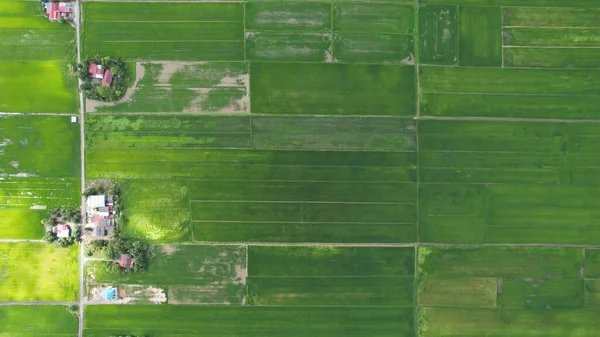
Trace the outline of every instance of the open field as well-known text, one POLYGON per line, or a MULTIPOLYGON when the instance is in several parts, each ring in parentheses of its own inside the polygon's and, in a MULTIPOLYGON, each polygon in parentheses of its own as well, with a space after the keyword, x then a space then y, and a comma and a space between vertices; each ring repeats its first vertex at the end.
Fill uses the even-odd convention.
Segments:
POLYGON ((598 162, 594 155, 597 149, 597 136, 600 126, 596 124, 583 124, 462 121, 423 121, 420 125, 420 166, 419 171, 421 180, 420 201, 420 238, 424 241, 464 243, 539 243, 596 244, 600 238, 597 226, 595 204, 597 200, 595 189, 598 162))
POLYGON ((244 9, 242 3, 191 3, 93 2, 84 4, 83 8, 85 23, 83 28, 84 48, 84 55, 109 54, 131 60, 219 60, 242 61, 244 56, 244 9))
POLYGON ((67 24, 50 23, 41 13, 40 4, 26 1, 0 1, 0 111, 23 112, 40 112, 73 113, 76 108, 76 101, 75 97, 76 81, 73 75, 68 74, 66 63, 75 59, 75 30, 67 24))
POLYGON ((45 336, 47 335, 65 337, 73 337, 77 336, 77 319, 76 314, 69 312, 68 307, 51 305, 45 306, 37 305, 39 306, 6 306, 0 307, 0 317, 2 317, 2 324, 0 327, 0 336, 30 337, 45 336))
POLYGON ((497 247, 468 249, 460 248, 419 248, 419 273, 421 281, 419 287, 419 336, 445 336, 459 334, 467 336, 479 336, 483 334, 491 336, 561 336, 566 331, 577 331, 576 336, 588 336, 595 330, 593 305, 596 292, 594 285, 596 280, 583 280, 591 274, 585 267, 595 264, 593 258, 588 259, 588 254, 596 252, 581 249, 505 248, 497 247), (468 324, 474 319, 478 324, 468 324))
POLYGON ((597 70, 486 68, 458 68, 422 67, 420 72, 421 94, 421 111, 423 115, 446 116, 483 116, 574 119, 583 118, 593 119, 598 118, 597 104, 600 100, 597 92, 600 87, 597 70))
POLYGON ((71 124, 68 116, 6 116, 0 116, 0 238, 20 238, 39 239, 43 234, 43 228, 39 221, 46 216, 46 209, 66 205, 74 206, 79 203, 79 188, 77 176, 79 172, 79 155, 78 124, 71 124))
POLYGON ((135 274, 113 274, 105 270, 101 265, 109 262, 94 261, 86 265, 88 277, 88 286, 96 284, 117 284, 121 287, 136 285, 158 288, 166 296, 168 304, 235 305, 246 304, 246 281, 247 275, 246 246, 204 246, 182 245, 156 245, 151 247, 149 270, 135 274))
POLYGON ((217 334, 242 334, 246 336, 278 336, 290 334, 300 337, 317 336, 321 337, 338 335, 357 336, 389 337, 412 333, 412 309, 384 308, 353 308, 325 307, 321 308, 301 307, 214 307, 192 306, 125 306, 102 305, 98 306, 86 306, 85 337, 105 336, 109 333, 127 333, 148 334, 153 337, 182 336, 208 337, 217 334), (158 321, 155 317, 162 317, 158 321))
POLYGON ((210 336, 216 333, 241 333, 247 336, 275 336, 291 333, 295 336, 317 335, 322 336, 348 335, 347 329, 355 324, 351 336, 389 336, 413 332, 413 296, 414 248, 254 247, 224 246, 220 247, 163 245, 153 247, 149 272, 122 278, 104 274, 98 281, 123 283, 168 284, 169 292, 168 303, 177 305, 147 306, 86 306, 86 336, 101 336, 110 330, 114 333, 147 333, 153 336, 210 336), (240 288, 249 293, 250 299, 235 302, 215 303, 215 299, 224 299, 224 290, 233 291, 239 289, 228 299, 237 298, 240 288), (178 324, 164 324, 165 321, 155 322, 149 317, 158 315, 178 324), (221 306, 188 306, 194 298, 202 301, 195 304, 221 304, 221 306), (113 319, 114 314, 126 319, 120 323, 113 319), (246 290, 246 275, 248 279, 248 290, 246 290), (200 296, 192 290, 201 291, 200 296), (248 258, 245 262, 247 248, 248 258))
MULTIPOLYGON (((241 62, 196 63, 190 62, 166 62, 151 62, 138 64, 138 77, 141 77, 137 83, 129 100, 120 101, 116 104, 98 105, 93 112, 143 112, 147 113, 158 112, 215 113, 243 113, 249 111, 249 93, 248 64, 241 62)), ((88 103, 87 110, 92 110, 88 103)))
POLYGON ((157 242, 202 241, 282 241, 379 242, 410 241, 415 235, 416 222, 414 172, 415 122, 409 119, 391 118, 336 118, 318 117, 308 118, 265 116, 248 117, 234 116, 223 118, 211 116, 125 116, 105 115, 87 118, 87 174, 89 178, 117 178, 122 184, 125 211, 128 219, 125 232, 157 242), (383 149, 395 152, 366 152, 373 149, 383 149))
POLYGON ((0 283, 0 302, 21 301, 74 301, 77 297, 77 256, 78 250, 75 246, 68 248, 55 248, 51 245, 43 243, 0 243, 0 269, 2 273, 2 283, 0 283))
POLYGON ((411 66, 387 66, 338 64, 332 65, 318 64, 252 63, 250 73, 260 73, 261 76, 249 77, 252 90, 251 109, 252 113, 269 114, 307 114, 330 115, 413 115, 415 111, 415 68, 411 66), (281 74, 286 74, 285 80, 282 80, 281 74))

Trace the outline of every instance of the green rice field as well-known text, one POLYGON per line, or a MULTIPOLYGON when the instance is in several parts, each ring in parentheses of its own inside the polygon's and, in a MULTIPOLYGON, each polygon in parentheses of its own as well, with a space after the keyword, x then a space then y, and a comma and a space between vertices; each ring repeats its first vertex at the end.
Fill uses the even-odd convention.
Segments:
MULTIPOLYGON (((600 158, 600 4, 595 0, 407 0, 297 1, 251 0, 236 2, 83 2, 82 7, 82 55, 121 56, 135 74, 123 99, 113 103, 85 102, 85 178, 114 180, 121 187, 122 234, 151 244, 147 271, 120 274, 109 270, 114 262, 99 255, 85 262, 86 298, 83 337, 107 337, 130 334, 140 337, 242 336, 249 337, 400 337, 595 337, 600 303, 600 225, 598 218, 600 158), (99 288, 116 285, 128 295, 110 304, 93 296, 99 288)), ((77 205, 79 169, 78 125, 58 117, 0 117, 0 239, 40 238, 43 212, 38 206, 77 205)), ((0 51, 0 111, 73 113, 77 106, 65 65, 74 55, 72 27, 47 23, 40 15, 38 3, 0 1, 0 44, 6 51, 0 51), (29 83, 34 74, 46 79, 29 83)), ((59 250, 40 243, 1 243, 0 250, 0 301, 77 301, 76 249, 59 250)), ((10 323, 0 335, 35 334, 46 325, 45 317, 24 327, 23 313, 11 307, 0 313, 10 323)), ((56 305, 57 323, 48 334, 74 336, 73 316, 56 305)))
POLYGON ((0 121, 0 238, 9 239, 39 239, 43 234, 43 227, 40 223, 50 208, 62 206, 75 206, 79 204, 79 125, 70 122, 69 116, 20 116, 2 115, 0 121))
POLYGON ((18 243, 0 243, 0 269, 2 273, 2 283, 0 283, 0 302, 27 302, 40 301, 44 302, 59 301, 76 301, 78 292, 78 285, 77 278, 78 264, 77 260, 78 248, 74 246, 67 248, 56 248, 45 243, 32 243, 20 242, 18 243))
POLYGON ((48 335, 56 336, 73 337, 77 336, 77 318, 75 314, 70 312, 68 308, 64 306, 54 305, 39 305, 35 306, 4 306, 0 308, 0 317, 2 317, 2 326, 0 326, 0 334, 8 336, 30 337, 48 335))
POLYGON ((76 36, 74 28, 66 24, 50 23, 42 14, 40 4, 29 1, 8 1, 2 0, 0 6, 0 111, 9 112, 28 112, 75 113, 77 105, 75 93, 77 84, 74 75, 68 74, 67 62, 75 60, 75 40, 76 36))

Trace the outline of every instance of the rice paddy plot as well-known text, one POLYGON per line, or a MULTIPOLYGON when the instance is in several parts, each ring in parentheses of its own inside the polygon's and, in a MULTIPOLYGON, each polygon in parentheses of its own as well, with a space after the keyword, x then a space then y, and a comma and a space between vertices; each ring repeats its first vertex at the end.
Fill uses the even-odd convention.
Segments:
POLYGON ((251 100, 251 109, 253 113, 268 114, 307 114, 330 115, 390 115, 401 116, 412 115, 416 109, 415 68, 407 65, 361 65, 339 64, 315 64, 301 63, 295 64, 273 63, 251 63, 251 74, 260 74, 260 76, 251 76, 250 80, 252 89, 251 100))
POLYGON ((190 223, 191 219, 188 192, 188 188, 185 182, 174 180, 156 180, 136 179, 134 180, 118 180, 119 185, 123 192, 122 199, 124 210, 123 233, 152 242, 179 242, 191 240, 190 223))
POLYGON ((339 335, 357 337, 361 336, 384 337, 413 334, 414 328, 411 308, 357 308, 325 307, 321 308, 307 307, 262 307, 206 306, 140 305, 136 306, 126 305, 88 305, 86 309, 84 325, 84 336, 98 337, 116 333, 123 334, 149 334, 154 337, 184 336, 208 337, 217 334, 242 334, 250 337, 292 335, 296 337, 327 337, 339 335), (162 317, 158 321, 155 317, 162 317))
POLYGON ((163 61, 159 62, 137 62, 136 81, 135 86, 129 90, 125 98, 115 103, 105 104, 94 103, 92 107, 88 102, 87 107, 88 112, 133 112, 156 113, 242 113, 249 112, 249 85, 248 64, 241 62, 182 62, 163 61))
POLYGON ((56 248, 45 243, 0 243, 0 269, 2 273, 2 283, 0 283, 0 302, 20 301, 75 301, 78 293, 77 274, 78 262, 77 258, 78 248, 74 246, 67 248, 56 248))
POLYGON ((252 143, 254 148, 261 149, 338 150, 390 151, 391 152, 416 150, 416 124, 413 119, 390 117, 317 117, 306 116, 302 117, 284 116, 251 116, 252 128, 252 143))
POLYGON ((77 330, 78 322, 76 313, 66 306, 50 305, 35 305, 33 306, 4 306, 0 307, 0 317, 2 317, 2 324, 0 327, 0 334, 7 336, 15 336, 24 337, 46 335, 73 337, 77 336, 77 330))
POLYGON ((340 33, 335 36, 334 55, 335 60, 340 62, 357 63, 361 62, 370 63, 393 63, 414 64, 414 40, 412 36, 408 35, 361 34, 340 33))
POLYGON ((462 116, 476 116, 550 118, 576 119, 581 118, 597 119, 598 114, 597 105, 600 99, 597 93, 600 83, 596 79, 597 72, 593 70, 562 69, 464 68, 425 67, 420 70, 421 96, 421 115, 462 116))
POLYGON ((78 179, 70 178, 29 178, 7 177, 0 180, 0 238, 9 239, 40 239, 43 234, 43 226, 39 223, 46 215, 46 210, 54 207, 67 206, 76 206, 79 202, 79 190, 78 179))
POLYGON ((414 31, 414 7, 404 4, 392 4, 372 3, 350 2, 348 3, 336 3, 333 5, 334 31, 338 32, 353 33, 392 34, 412 34, 414 31))
POLYGON ((77 82, 74 74, 69 74, 66 63, 52 61, 0 61, 0 110, 8 112, 20 112, 31 113, 38 112, 61 113, 74 113, 77 108, 76 92, 77 82))
POLYGON ((502 24, 501 9, 497 7, 475 7, 461 6, 459 9, 459 15, 458 19, 459 25, 459 65, 464 66, 495 66, 497 67, 502 65, 502 24))
POLYGON ((332 52, 331 48, 332 38, 331 34, 317 33, 291 32, 281 32, 250 32, 246 34, 246 55, 249 60, 256 61, 275 61, 332 62, 332 52))
POLYGON ((595 189, 600 162, 594 157, 598 147, 597 135, 599 128, 596 124, 534 123, 474 121, 423 121, 420 126, 420 175, 421 179, 420 200, 421 219, 420 236, 422 240, 435 242, 470 243, 545 243, 568 244, 595 244, 600 237, 597 226, 595 205, 597 201, 595 189))
POLYGON ((305 247, 250 247, 248 256, 249 274, 248 284, 249 290, 249 304, 261 306, 275 305, 298 306, 379 306, 412 307, 413 300, 414 249, 408 248, 305 247), (356 265, 364 266, 366 270, 358 269, 356 265))
POLYGON ((174 4, 160 3, 141 3, 95 2, 83 5, 85 22, 83 28, 84 40, 84 55, 109 54, 132 60, 193 60, 197 61, 226 60, 243 60, 244 48, 243 3, 178 3, 174 4))
POLYGON ((0 5, 0 61, 72 61, 75 57, 75 29, 67 24, 53 23, 43 16, 41 6, 37 3, 25 1, 2 1, 0 5))
POLYGON ((457 6, 449 5, 445 6, 441 5, 427 5, 419 8, 419 59, 419 63, 426 64, 455 65, 458 61, 458 27, 457 6))

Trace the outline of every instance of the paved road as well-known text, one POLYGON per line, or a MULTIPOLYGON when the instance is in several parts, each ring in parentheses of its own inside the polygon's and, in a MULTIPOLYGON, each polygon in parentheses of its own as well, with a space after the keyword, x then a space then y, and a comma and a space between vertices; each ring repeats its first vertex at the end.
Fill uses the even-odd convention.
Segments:
MULTIPOLYGON (((84 243, 81 241, 79 255, 79 316, 78 337, 83 337, 84 309, 85 301, 84 282, 85 278, 84 273, 84 243)), ((81 170, 81 191, 85 191, 85 118, 84 99, 83 94, 79 89, 80 112, 79 110, 80 118, 80 154, 81 160, 80 164, 81 170)), ((76 32, 77 62, 81 64, 81 31, 80 27, 82 19, 81 1, 77 0, 75 8, 76 22, 76 32)), ((85 211, 85 198, 82 194, 81 201, 81 205, 82 225, 85 225, 86 218, 85 211)), ((79 78, 78 81, 78 85, 81 86, 82 82, 79 78)))

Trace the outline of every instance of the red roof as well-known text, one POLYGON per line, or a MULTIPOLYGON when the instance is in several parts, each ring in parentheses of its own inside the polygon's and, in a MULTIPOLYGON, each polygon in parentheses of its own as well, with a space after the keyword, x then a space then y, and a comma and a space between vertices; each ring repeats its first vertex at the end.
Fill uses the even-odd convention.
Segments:
POLYGON ((98 225, 100 220, 100 216, 99 215, 95 215, 94 219, 94 223, 97 225, 98 225))
POLYGON ((102 80, 102 85, 107 87, 111 85, 113 77, 113 74, 111 70, 109 69, 108 68, 104 74, 104 78, 102 80))
POLYGON ((58 3, 52 2, 49 8, 47 8, 47 14, 49 15, 49 19, 52 20, 57 20, 59 17, 60 16, 59 7, 58 3))
POLYGON ((94 78, 98 78, 98 76, 102 76, 102 67, 92 62, 90 62, 88 70, 90 74, 90 76, 94 78))
POLYGON ((130 254, 122 254, 118 263, 120 267, 125 269, 129 269, 133 266, 134 262, 134 260, 130 254))

